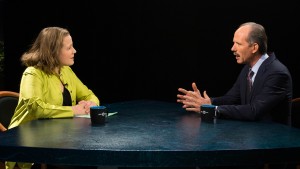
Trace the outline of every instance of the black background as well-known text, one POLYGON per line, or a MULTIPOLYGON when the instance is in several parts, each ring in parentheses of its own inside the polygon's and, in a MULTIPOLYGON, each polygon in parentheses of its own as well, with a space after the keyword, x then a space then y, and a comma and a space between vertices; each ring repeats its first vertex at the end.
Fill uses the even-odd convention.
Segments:
POLYGON ((236 60, 231 51, 233 34, 237 27, 242 23, 252 21, 262 24, 266 29, 269 40, 269 51, 274 51, 278 59, 282 61, 289 69, 293 77, 294 91, 294 97, 300 96, 299 83, 299 77, 300 69, 298 65, 299 55, 299 7, 293 3, 285 2, 272 3, 261 1, 244 1, 234 2, 226 1, 222 2, 210 1, 206 2, 197 0, 138 0, 134 1, 126 0, 91 1, 36 1, 8 0, 3 2, 4 8, 3 13, 3 32, 5 44, 5 90, 18 91, 21 75, 25 68, 21 65, 20 58, 43 28, 49 26, 58 26, 67 28, 70 32, 77 52, 75 56, 75 63, 72 67, 77 76, 100 98, 101 102, 112 102, 136 99, 153 99, 169 101, 176 101, 177 87, 191 89, 191 83, 195 81, 201 91, 206 90, 210 96, 217 96, 222 95, 231 87, 243 65, 236 64, 236 60))

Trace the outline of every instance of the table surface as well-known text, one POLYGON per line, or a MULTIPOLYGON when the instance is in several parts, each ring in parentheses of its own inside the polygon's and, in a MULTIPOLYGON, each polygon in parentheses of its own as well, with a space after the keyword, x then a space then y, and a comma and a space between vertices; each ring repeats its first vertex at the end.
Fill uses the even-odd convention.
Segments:
POLYGON ((300 162, 300 129, 292 128, 281 124, 223 120, 218 119, 215 123, 203 122, 197 113, 186 112, 178 103, 150 100, 136 100, 107 104, 109 112, 118 111, 116 115, 108 117, 108 121, 102 126, 92 126, 89 118, 48 119, 32 121, 7 131, 0 134, 0 160, 61 164, 130 167, 130 166, 143 167, 171 167, 241 165, 272 163, 300 162))

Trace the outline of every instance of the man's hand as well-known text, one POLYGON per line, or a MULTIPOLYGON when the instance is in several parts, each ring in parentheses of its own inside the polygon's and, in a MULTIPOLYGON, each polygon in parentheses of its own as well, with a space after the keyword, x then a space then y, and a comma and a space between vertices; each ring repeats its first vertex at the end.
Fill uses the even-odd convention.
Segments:
POLYGON ((181 88, 178 88, 178 91, 183 94, 177 94, 177 102, 182 103, 184 108, 188 111, 192 111, 200 113, 201 110, 200 109, 201 105, 206 104, 211 104, 211 101, 209 97, 206 92, 205 90, 203 93, 203 97, 198 89, 195 82, 193 82, 192 85, 193 91, 189 91, 185 89, 181 88))

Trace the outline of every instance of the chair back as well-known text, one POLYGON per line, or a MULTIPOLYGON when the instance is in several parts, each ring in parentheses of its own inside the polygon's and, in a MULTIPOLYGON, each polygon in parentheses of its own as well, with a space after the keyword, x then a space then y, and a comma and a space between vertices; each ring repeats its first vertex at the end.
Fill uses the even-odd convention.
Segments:
POLYGON ((19 93, 11 91, 0 91, 0 131, 5 131, 8 127, 10 123, 12 117, 14 113, 16 107, 18 103, 19 95, 19 93))
POLYGON ((300 128, 300 97, 298 98, 296 98, 292 99, 291 117, 291 123, 292 127, 295 127, 300 128))

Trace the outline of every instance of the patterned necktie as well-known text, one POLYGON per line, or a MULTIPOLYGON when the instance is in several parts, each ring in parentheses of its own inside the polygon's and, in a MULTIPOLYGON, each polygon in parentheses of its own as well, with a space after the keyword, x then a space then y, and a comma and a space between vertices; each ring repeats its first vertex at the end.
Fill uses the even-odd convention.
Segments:
POLYGON ((252 83, 252 78, 254 74, 254 73, 251 69, 250 67, 247 78, 248 86, 248 93, 249 95, 252 89, 252 87, 253 81, 252 83))

